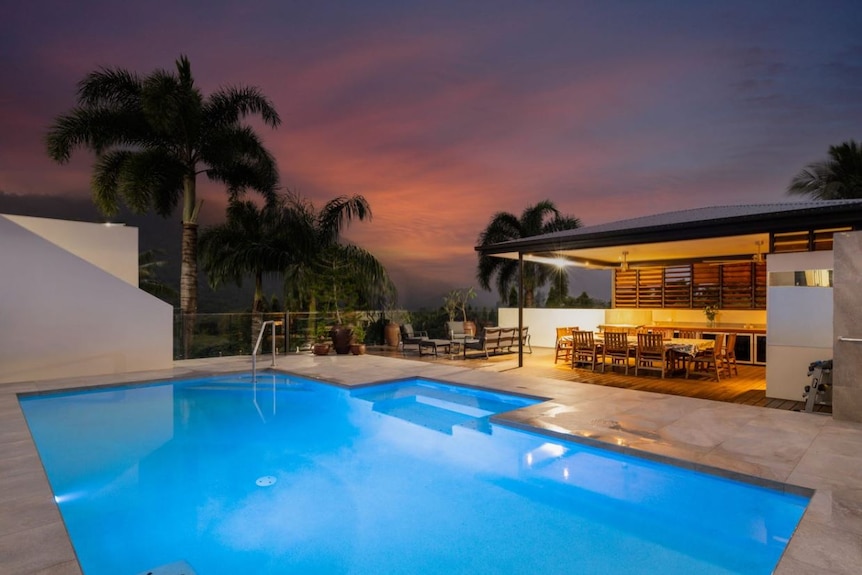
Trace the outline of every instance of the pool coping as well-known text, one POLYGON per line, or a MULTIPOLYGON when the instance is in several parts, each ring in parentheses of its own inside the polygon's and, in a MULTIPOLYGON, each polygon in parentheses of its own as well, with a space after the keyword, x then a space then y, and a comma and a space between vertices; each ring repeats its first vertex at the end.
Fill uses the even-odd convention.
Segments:
MULTIPOLYGON (((753 479, 753 483, 796 493, 797 488, 814 496, 774 573, 781 575, 816 572, 857 573, 862 565, 862 548, 857 544, 862 534, 862 425, 842 422, 821 415, 795 413, 782 415, 772 410, 682 398, 547 379, 530 375, 528 370, 503 373, 497 371, 457 366, 432 365, 407 359, 370 356, 314 358, 306 355, 280 358, 278 371, 348 388, 380 384, 411 377, 439 380, 445 383, 548 399, 544 402, 495 416, 497 422, 569 441, 579 442, 736 479, 753 479), (803 428, 810 444, 790 458, 781 444, 762 455, 764 461, 752 464, 751 429, 733 435, 747 425, 771 438, 777 433, 794 434, 793 426, 803 428), (678 430, 668 431, 693 411, 702 411, 701 418, 713 417, 711 433, 718 435, 730 429, 720 447, 709 449, 695 441, 684 440, 678 430), (663 418, 667 411, 680 410, 680 417, 659 430, 652 427, 657 419, 645 421, 644 410, 658 411, 663 418)), ((200 377, 249 371, 249 357, 178 362, 172 370, 131 374, 0 385, 0 490, 0 571, 24 575, 60 575, 81 573, 17 399, 19 394, 29 395, 200 377)))

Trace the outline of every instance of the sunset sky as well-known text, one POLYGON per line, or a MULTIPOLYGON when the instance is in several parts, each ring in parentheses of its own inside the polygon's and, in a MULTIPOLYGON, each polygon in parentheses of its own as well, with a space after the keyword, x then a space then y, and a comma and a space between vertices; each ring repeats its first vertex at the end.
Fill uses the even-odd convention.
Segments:
MULTIPOLYGON (((792 176, 808 163, 824 159, 829 145, 862 138, 862 3, 858 0, 689 2, 463 1, 222 2, 218 1, 82 2, 5 2, 0 21, 0 190, 7 194, 87 197, 92 156, 79 151, 70 165, 55 165, 46 155, 42 138, 54 118, 74 106, 76 83, 99 66, 120 67, 146 74, 157 68, 173 70, 177 57, 188 54, 198 86, 206 93, 227 83, 258 86, 272 101, 284 121, 279 129, 259 128, 266 144, 278 160, 282 183, 321 204, 340 194, 364 194, 371 204, 374 220, 353 226, 347 237, 373 252, 390 269, 406 306, 435 305, 449 288, 476 285, 476 236, 497 211, 515 212, 546 198, 587 225, 673 210, 715 205, 788 201, 785 190, 792 176)), ((224 211, 224 193, 205 186, 204 224, 216 221, 224 211)), ((607 297, 606 279, 576 276, 570 291, 607 297)))

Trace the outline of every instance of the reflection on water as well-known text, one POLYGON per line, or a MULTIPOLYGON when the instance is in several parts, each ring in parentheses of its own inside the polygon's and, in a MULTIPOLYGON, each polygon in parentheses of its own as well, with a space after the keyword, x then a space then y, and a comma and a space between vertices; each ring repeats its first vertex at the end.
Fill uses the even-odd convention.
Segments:
POLYGON ((223 377, 117 390, 29 398, 21 401, 80 561, 87 575, 145 572, 154 567, 184 560, 199 573, 501 573, 627 573, 647 563, 654 573, 770 573, 806 505, 803 499, 491 424, 492 415, 528 405, 538 400, 445 385, 420 379, 350 390, 277 374, 270 378, 223 377))

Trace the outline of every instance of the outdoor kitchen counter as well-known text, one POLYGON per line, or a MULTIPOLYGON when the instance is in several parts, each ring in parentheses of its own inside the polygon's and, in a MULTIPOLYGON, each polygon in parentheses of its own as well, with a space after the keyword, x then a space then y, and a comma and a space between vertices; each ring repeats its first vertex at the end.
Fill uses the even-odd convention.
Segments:
POLYGON ((647 329, 654 327, 657 328, 671 328, 679 330, 693 330, 705 332, 740 333, 766 334, 766 324, 753 324, 715 322, 713 325, 706 322, 654 322, 643 327, 647 329))

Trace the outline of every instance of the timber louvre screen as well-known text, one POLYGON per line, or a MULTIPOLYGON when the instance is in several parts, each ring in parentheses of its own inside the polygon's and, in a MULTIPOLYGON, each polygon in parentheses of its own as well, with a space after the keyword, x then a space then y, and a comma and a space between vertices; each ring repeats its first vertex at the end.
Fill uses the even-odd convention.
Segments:
POLYGON ((740 262, 723 264, 711 264, 701 263, 664 267, 641 268, 627 271, 616 270, 614 274, 614 308, 654 308, 701 309, 709 305, 714 305, 721 309, 766 309, 766 262, 740 262))

